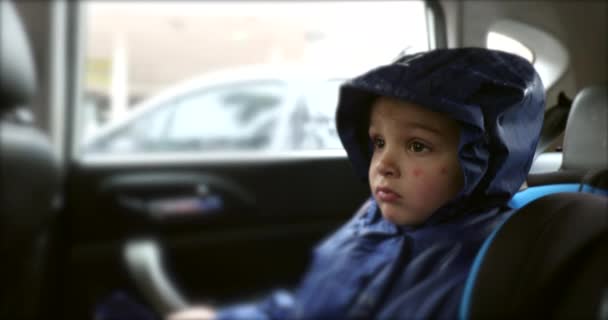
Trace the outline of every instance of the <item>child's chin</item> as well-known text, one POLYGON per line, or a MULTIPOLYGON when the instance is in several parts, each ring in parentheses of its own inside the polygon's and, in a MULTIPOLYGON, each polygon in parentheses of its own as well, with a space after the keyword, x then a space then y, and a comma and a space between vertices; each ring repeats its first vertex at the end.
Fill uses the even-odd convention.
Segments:
POLYGON ((404 225, 413 226, 421 223, 414 216, 406 212, 401 208, 397 208, 389 205, 381 206, 381 210, 383 218, 388 221, 394 224, 399 225, 404 225))

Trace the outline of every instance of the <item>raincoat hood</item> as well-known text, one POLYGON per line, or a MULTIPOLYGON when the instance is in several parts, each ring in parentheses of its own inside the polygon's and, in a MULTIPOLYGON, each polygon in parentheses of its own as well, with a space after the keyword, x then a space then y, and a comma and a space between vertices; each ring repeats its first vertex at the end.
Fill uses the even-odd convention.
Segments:
POLYGON ((444 114, 461 125, 461 130, 458 154, 464 178, 464 187, 456 197, 435 212, 423 225, 435 224, 454 216, 504 205, 521 187, 530 168, 538 141, 543 119, 545 98, 544 89, 539 76, 528 61, 518 56, 500 51, 478 48, 460 48, 456 49, 441 49, 415 54, 402 56, 392 63, 374 69, 341 85, 336 117, 338 133, 356 173, 363 181, 367 181, 371 157, 371 143, 367 135, 370 106, 378 96, 390 97, 417 104, 430 110, 444 114))

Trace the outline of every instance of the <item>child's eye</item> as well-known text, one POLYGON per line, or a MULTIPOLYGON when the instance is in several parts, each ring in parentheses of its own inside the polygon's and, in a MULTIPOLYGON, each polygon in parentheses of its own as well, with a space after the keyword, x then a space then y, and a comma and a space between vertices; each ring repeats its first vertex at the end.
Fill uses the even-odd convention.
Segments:
POLYGON ((418 153, 424 152, 429 150, 431 149, 424 144, 420 142, 416 141, 409 144, 408 149, 409 150, 413 152, 418 153))
POLYGON ((385 144, 385 143, 384 139, 377 137, 373 137, 372 140, 372 142, 375 148, 383 148, 385 144))

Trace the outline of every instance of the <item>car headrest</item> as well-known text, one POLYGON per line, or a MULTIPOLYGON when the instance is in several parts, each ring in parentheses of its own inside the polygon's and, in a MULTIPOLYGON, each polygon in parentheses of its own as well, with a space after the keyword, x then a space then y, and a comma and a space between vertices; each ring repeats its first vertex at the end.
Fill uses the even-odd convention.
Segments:
POLYGON ((592 86, 586 88, 576 95, 569 114, 564 135, 562 169, 567 170, 585 170, 602 169, 606 167, 608 163, 608 87, 604 85, 602 86, 592 86))
POLYGON ((22 24, 15 7, 11 1, 0 1, 0 112, 8 109, 12 109, 27 103, 31 99, 35 92, 36 86, 36 77, 32 53, 22 24))

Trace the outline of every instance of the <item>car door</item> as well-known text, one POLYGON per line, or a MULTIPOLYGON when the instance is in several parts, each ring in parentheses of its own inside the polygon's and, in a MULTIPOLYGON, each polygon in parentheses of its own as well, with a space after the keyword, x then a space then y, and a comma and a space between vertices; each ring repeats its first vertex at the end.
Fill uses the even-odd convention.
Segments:
POLYGON ((341 150, 322 152, 317 156, 272 152, 276 121, 291 119, 279 116, 272 118, 265 114, 276 108, 291 109, 285 105, 295 101, 290 95, 271 97, 267 86, 239 84, 214 90, 204 90, 181 96, 128 123, 132 130, 117 130, 106 144, 109 148, 96 151, 98 156, 84 155, 69 174, 67 196, 69 220, 76 228, 70 228, 71 256, 67 271, 69 281, 65 289, 71 304, 87 307, 117 291, 127 292, 135 297, 141 294, 144 300, 171 300, 164 291, 159 299, 150 298, 151 292, 162 291, 162 278, 141 277, 160 267, 170 271, 174 284, 189 299, 212 297, 220 302, 229 297, 259 293, 269 286, 292 286, 305 269, 311 247, 345 220, 367 196, 367 187, 355 179, 341 150), (243 120, 241 114, 252 109, 252 104, 269 109, 248 117, 253 119, 243 120), (163 255, 162 260, 138 254, 151 246, 163 255), (246 104, 235 106, 231 103, 218 104, 217 100, 233 100, 238 95, 246 104), (255 122, 256 117, 262 120, 248 127, 242 122, 255 122), (97 275, 95 282, 90 283, 90 271, 97 275), (161 128, 164 135, 158 136, 152 130, 161 128), (259 104, 264 99, 270 101, 270 105, 259 104))
MULTIPOLYGON (((221 133, 229 124, 217 125, 218 140, 210 141, 210 132, 196 136, 202 140, 193 142, 190 127, 197 128, 193 117, 208 117, 209 125, 225 116, 206 113, 203 105, 198 113, 165 112, 167 124, 138 126, 140 133, 171 140, 186 137, 178 148, 153 152, 146 150, 92 153, 81 147, 79 117, 74 117, 73 131, 67 134, 71 149, 65 187, 65 210, 61 224, 62 256, 59 267, 61 279, 54 296, 54 312, 67 319, 90 318, 101 303, 114 293, 120 292, 160 313, 177 294, 187 302, 212 302, 220 304, 256 297, 274 288, 293 288, 306 270, 312 248, 344 223, 369 196, 368 186, 356 178, 344 150, 331 143, 331 148, 289 148, 283 143, 281 148, 229 148, 239 144, 238 133, 244 133, 255 140, 255 133, 273 125, 263 122, 253 124, 251 131, 242 123, 236 127, 236 137, 221 133)), ((171 78, 170 83, 181 76, 169 76, 177 66, 170 63, 189 58, 180 68, 195 73, 207 62, 238 49, 233 42, 249 37, 249 44, 264 43, 262 35, 280 31, 277 25, 284 23, 285 33, 275 37, 302 36, 309 47, 301 53, 316 62, 320 55, 336 49, 336 44, 318 44, 319 30, 299 30, 287 20, 272 14, 263 18, 274 17, 273 23, 254 25, 260 34, 234 27, 229 20, 213 19, 203 14, 205 2, 192 3, 193 9, 185 9, 186 4, 152 3, 129 2, 125 3, 100 2, 80 5, 82 24, 88 28, 86 50, 76 45, 74 54, 92 63, 101 59, 92 52, 105 52, 101 42, 115 43, 111 59, 114 66, 106 70, 112 80, 105 84, 111 105, 99 109, 122 108, 122 113, 132 112, 120 92, 141 96, 144 89, 154 87, 153 81, 136 83, 139 73, 147 73, 149 77, 171 78), (151 59, 153 50, 142 49, 150 35, 171 42, 166 32, 194 32, 194 22, 207 17, 212 23, 226 23, 215 29, 199 33, 196 37, 209 37, 209 42, 182 48, 168 50, 156 41, 151 42, 159 52, 155 59, 164 58, 163 54, 175 54, 178 58, 157 62, 158 73, 141 61, 151 59), (107 39, 107 33, 118 32, 120 25, 129 30, 112 41, 107 39), (212 36, 229 38, 228 43, 213 43, 212 36), (119 68, 129 68, 134 79, 128 80, 119 68), (159 28, 146 37, 138 38, 147 29, 159 28), (197 9, 201 16, 192 18, 197 9), (205 60, 198 56, 211 55, 205 60), (127 47, 133 51, 126 56, 127 47)), ((76 113, 81 106, 78 97, 88 90, 104 90, 103 79, 86 62, 77 69, 89 74, 69 89, 74 98, 70 111, 76 113)), ((401 50, 404 44, 383 42, 351 70, 353 75, 364 66, 384 62, 401 50), (381 60, 378 51, 385 52, 381 60)), ((282 13, 297 17, 305 7, 311 20, 317 10, 302 2, 287 10, 284 3, 270 3, 261 12, 280 7, 282 13)), ((360 1, 333 3, 332 12, 339 14, 334 6, 349 5, 358 8, 349 21, 354 24, 367 12, 360 1)), ((404 1, 401 13, 424 15, 424 2, 404 1)), ((218 17, 263 5, 230 2, 218 17)), ((370 1, 367 6, 389 15, 391 23, 398 23, 394 10, 370 1)), ((285 112, 298 109, 290 105, 298 102, 291 98, 278 109, 285 112)), ((427 49, 427 39, 412 40, 414 49, 427 49)), ((242 50, 243 62, 251 57, 255 48, 242 50)), ((255 97, 245 95, 234 99, 244 99, 249 109, 255 97)), ((276 51, 267 52, 269 61, 278 60, 276 51)), ((356 38, 347 43, 354 48, 361 45, 356 38)), ((342 34, 332 35, 327 32, 326 39, 339 39, 342 34)), ((271 139, 286 140, 271 130, 271 139)), ((281 116, 282 122, 299 117, 281 116)), ((324 124, 333 126, 333 120, 322 119, 324 124)), ((229 106, 225 105, 217 112, 228 112, 229 106)), ((247 13, 246 19, 257 21, 247 13)), ((381 27, 388 29, 394 27, 388 24, 381 27)), ((374 40, 373 31, 367 37, 374 40)))

